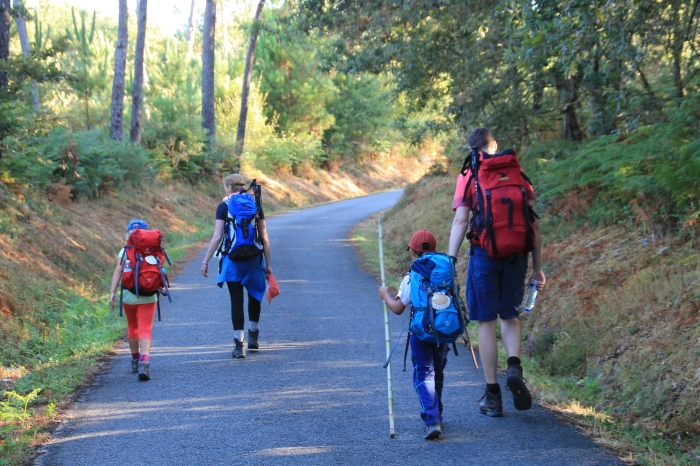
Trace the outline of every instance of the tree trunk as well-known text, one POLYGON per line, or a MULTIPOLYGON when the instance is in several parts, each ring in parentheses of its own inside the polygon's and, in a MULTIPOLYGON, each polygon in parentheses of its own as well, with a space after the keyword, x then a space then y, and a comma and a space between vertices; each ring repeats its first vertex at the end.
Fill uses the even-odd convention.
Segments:
POLYGON ((141 143, 142 114, 143 94, 144 58, 145 41, 147 17, 147 0, 139 0, 137 10, 138 29, 134 65, 134 75, 132 99, 132 123, 130 135, 131 141, 137 144, 141 143))
POLYGON ((215 113, 215 102, 214 98, 215 86, 215 38, 216 16, 216 0, 207 0, 204 16, 202 60, 202 128, 206 131, 208 143, 216 138, 215 113))
POLYGON ((127 0, 119 0, 119 25, 117 42, 116 47, 112 99, 111 116, 110 138, 113 140, 121 140, 123 135, 123 118, 124 96, 125 73, 128 43, 128 11, 127 0))
MULTIPOLYGON (((29 57, 31 53, 31 47, 24 15, 26 11, 22 0, 14 0, 14 7, 18 14, 15 15, 15 19, 22 52, 25 57, 29 57)), ((38 111, 41 107, 38 89, 36 82, 31 83, 32 88, 33 108, 38 111)))
MULTIPOLYGON (((7 60, 9 56, 10 26, 11 21, 10 10, 10 0, 0 0, 0 60, 7 60)), ((0 70, 0 88, 8 86, 8 77, 6 72, 0 70)))
POLYGON ((193 50, 195 38, 194 22, 195 4, 196 0, 192 0, 191 5, 188 23, 187 36, 187 47, 188 57, 193 54, 193 50))
POLYGON ((560 76, 556 80, 561 102, 563 106, 561 111, 563 115, 562 130, 562 138, 565 139, 579 142, 582 140, 583 134, 580 128, 575 111, 578 98, 578 90, 580 83, 580 78, 575 76, 569 77, 560 76))
MULTIPOLYGON (((10 15, 10 0, 0 0, 0 60, 7 60, 9 57, 10 23, 11 22, 10 15)), ((8 86, 8 77, 6 72, 0 72, 0 92, 2 92, 4 87, 8 86)), ((0 158, 3 158, 3 141, 0 135, 0 158)))
POLYGON ((676 97, 681 98, 685 98, 685 89, 682 72, 682 54, 683 42, 673 48, 672 57, 673 55, 673 67, 674 85, 676 89, 676 97))
POLYGON ((265 0, 260 0, 255 15, 246 61, 241 101, 241 108, 237 131, 237 135, 235 149, 235 154, 238 160, 239 167, 243 153, 246 125, 248 106, 248 100, 250 84, 252 76, 252 68, 253 64, 257 38, 259 30, 259 21, 265 4, 265 0))
POLYGON ((229 51, 228 42, 228 38, 226 22, 226 13, 225 8, 226 0, 222 0, 221 5, 221 17, 222 39, 224 56, 228 57, 229 51))

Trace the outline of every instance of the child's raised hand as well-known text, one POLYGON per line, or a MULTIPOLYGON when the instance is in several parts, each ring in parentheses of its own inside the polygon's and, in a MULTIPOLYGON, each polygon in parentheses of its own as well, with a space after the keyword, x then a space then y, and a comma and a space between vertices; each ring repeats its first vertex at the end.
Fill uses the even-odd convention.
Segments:
POLYGON ((384 286, 383 286, 379 288, 378 292, 378 296, 383 299, 385 299, 385 296, 389 295, 389 291, 388 287, 384 286))

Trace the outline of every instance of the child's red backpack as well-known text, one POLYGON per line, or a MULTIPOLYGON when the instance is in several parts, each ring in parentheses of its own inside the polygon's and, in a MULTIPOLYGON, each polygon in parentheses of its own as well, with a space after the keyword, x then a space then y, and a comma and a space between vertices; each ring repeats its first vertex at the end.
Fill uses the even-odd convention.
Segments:
POLYGON ((162 245, 162 235, 159 230, 134 229, 124 248, 124 252, 121 259, 125 264, 122 279, 122 289, 126 289, 138 296, 151 296, 162 292, 172 302, 169 291, 169 284, 164 266, 166 260, 170 266, 170 261, 162 245))
POLYGON ((535 248, 535 234, 531 224, 539 216, 529 207, 527 193, 532 184, 523 172, 514 149, 509 149, 492 155, 472 149, 471 154, 465 162, 462 172, 465 173, 467 167, 471 168, 471 175, 466 184, 464 198, 465 202, 470 189, 472 196, 477 195, 478 209, 472 216, 471 229, 467 237, 474 245, 478 245, 487 252, 490 257, 505 258, 530 252, 535 248))

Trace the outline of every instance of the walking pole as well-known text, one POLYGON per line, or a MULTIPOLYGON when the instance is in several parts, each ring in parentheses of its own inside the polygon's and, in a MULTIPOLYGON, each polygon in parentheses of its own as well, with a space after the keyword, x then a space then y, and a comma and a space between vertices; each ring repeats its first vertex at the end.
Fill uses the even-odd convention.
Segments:
MULTIPOLYGON (((394 408, 393 401, 392 378, 392 367, 390 359, 387 366, 388 401, 390 428, 390 438, 395 438, 395 431, 394 408)), ((379 218, 378 225, 379 249, 381 277, 381 284, 383 288, 385 284, 384 262, 383 253, 383 238, 381 218, 379 218)), ((386 302, 383 302, 385 331, 386 349, 387 359, 389 359, 391 354, 390 327, 388 311, 386 302)))

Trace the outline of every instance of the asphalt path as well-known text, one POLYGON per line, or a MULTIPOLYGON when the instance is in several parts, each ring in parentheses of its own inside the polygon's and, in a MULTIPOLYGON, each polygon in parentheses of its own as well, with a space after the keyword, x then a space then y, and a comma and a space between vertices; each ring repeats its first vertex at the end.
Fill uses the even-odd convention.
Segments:
MULTIPOLYGON (((393 375, 397 438, 389 439, 386 373, 382 367, 385 351, 382 305, 377 297, 378 280, 361 268, 357 252, 349 237, 352 226, 374 213, 391 207, 401 195, 398 191, 344 201, 268 218, 275 273, 282 293, 270 306, 264 303, 260 326, 260 350, 243 359, 231 359, 233 337, 228 292, 215 286, 215 277, 203 278, 199 272, 203 251, 173 282, 173 304, 163 304, 163 321, 154 323, 154 341, 151 358, 152 381, 140 383, 130 371, 128 347, 121 343, 116 357, 80 399, 35 464, 42 466, 67 465, 214 465, 240 463, 255 465, 280 464, 400 464, 599 465, 620 464, 613 456, 537 405, 527 412, 515 411, 509 392, 504 390, 504 418, 489 418, 479 413, 477 403, 484 390, 483 373, 475 370, 466 351, 450 355, 446 371, 443 436, 437 441, 426 441, 410 372, 401 372, 402 354, 395 357, 393 375)), ((394 338, 403 325, 407 316, 391 317, 394 338)))

